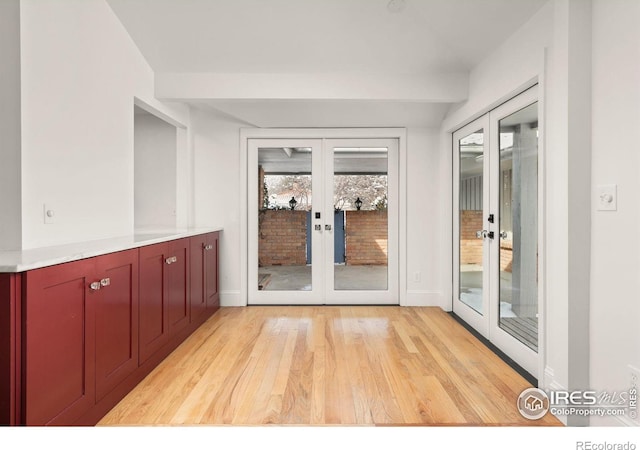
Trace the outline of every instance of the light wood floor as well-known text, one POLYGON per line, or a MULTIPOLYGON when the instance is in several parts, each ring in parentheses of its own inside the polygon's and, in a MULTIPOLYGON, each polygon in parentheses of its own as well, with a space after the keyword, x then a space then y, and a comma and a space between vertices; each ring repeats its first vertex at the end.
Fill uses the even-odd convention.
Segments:
POLYGON ((273 424, 472 425, 561 425, 551 414, 534 422, 522 418, 516 408, 516 400, 521 391, 530 385, 440 308, 360 307, 325 307, 268 307, 222 308, 164 361, 104 418, 99 425, 273 424))

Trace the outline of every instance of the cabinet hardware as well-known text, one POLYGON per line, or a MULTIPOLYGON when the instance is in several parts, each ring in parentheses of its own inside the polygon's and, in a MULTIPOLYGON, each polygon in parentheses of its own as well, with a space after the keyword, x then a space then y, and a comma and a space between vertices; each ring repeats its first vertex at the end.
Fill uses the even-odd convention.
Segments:
POLYGON ((326 230, 330 231, 332 228, 332 226, 328 224, 325 224, 325 230, 326 230))
POLYGON ((508 237, 508 233, 505 231, 501 231, 499 234, 500 238, 505 239, 509 238, 508 237))
POLYGON ((90 287, 91 290, 95 290, 96 291, 101 289, 101 282, 95 281, 97 282, 92 282, 89 287, 90 287))
POLYGON ((165 262, 167 263, 165 264, 171 264, 177 262, 177 257, 175 256, 171 256, 173 257, 166 258, 165 262))
POLYGON ((104 278, 100 280, 100 283, 102 287, 105 287, 110 285, 110 278, 104 278))
POLYGON ((212 244, 208 244, 204 246, 204 250, 207 250, 208 251, 213 249, 213 245, 212 244))

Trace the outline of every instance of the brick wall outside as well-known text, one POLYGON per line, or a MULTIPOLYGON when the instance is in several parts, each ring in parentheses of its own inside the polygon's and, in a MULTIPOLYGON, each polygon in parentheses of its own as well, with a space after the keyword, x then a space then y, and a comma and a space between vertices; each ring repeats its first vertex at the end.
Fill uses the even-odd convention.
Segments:
POLYGON ((280 265, 306 265, 306 225, 307 211, 275 210, 264 210, 259 212, 259 266, 280 265))
POLYGON ((460 264, 482 264, 483 246, 483 240, 476 237, 476 232, 483 229, 483 219, 481 210, 462 210, 460 213, 460 264))
POLYGON ((346 233, 346 265, 385 265, 388 263, 387 254, 388 230, 387 211, 345 211, 346 233))
POLYGON ((512 271, 512 264, 513 256, 512 245, 512 241, 508 240, 501 240, 500 247, 500 270, 511 273, 512 271))

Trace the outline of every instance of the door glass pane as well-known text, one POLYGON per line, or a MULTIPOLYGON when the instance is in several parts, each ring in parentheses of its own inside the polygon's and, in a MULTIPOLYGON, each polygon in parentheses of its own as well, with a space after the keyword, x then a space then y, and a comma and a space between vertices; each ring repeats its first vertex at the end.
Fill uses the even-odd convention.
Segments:
POLYGON ((483 289, 483 237, 480 233, 483 229, 483 180, 484 158, 484 130, 481 129, 460 139, 458 143, 460 173, 459 202, 459 286, 460 300, 482 315, 483 289))
POLYGON ((500 286, 500 314, 499 323, 500 327, 532 349, 537 351, 538 343, 538 292, 537 288, 538 272, 538 133, 538 121, 537 102, 499 121, 500 175, 500 234, 499 238, 500 286))
POLYGON ((258 166, 256 174, 258 178, 258 244, 258 290, 309 291, 312 287, 311 256, 311 242, 312 234, 309 229, 311 224, 312 192, 311 188, 312 156, 311 148, 285 148, 258 148, 258 166))
POLYGON ((336 290, 388 290, 388 255, 387 251, 388 233, 388 217, 387 210, 388 188, 387 184, 388 164, 388 148, 348 148, 334 148, 334 165, 333 188, 334 214, 333 234, 334 242, 334 286, 336 290))

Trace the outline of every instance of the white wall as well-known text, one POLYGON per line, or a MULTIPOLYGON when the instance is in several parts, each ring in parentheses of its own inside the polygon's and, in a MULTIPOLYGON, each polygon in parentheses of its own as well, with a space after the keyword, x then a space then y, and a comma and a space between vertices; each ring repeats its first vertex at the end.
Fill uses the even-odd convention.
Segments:
POLYGON ((240 260, 240 208, 242 203, 240 197, 240 128, 247 125, 212 110, 192 108, 191 119, 193 146, 194 187, 193 200, 195 226, 222 226, 224 230, 221 235, 220 250, 220 285, 222 306, 234 306, 240 304, 240 275, 241 271, 240 260))
POLYGON ((176 214, 177 182, 177 131, 176 127, 148 113, 137 112, 134 119, 134 227, 136 231, 159 229, 175 229, 177 224, 176 214))
POLYGON ((0 1, 0 70, 0 136, 0 212, 0 250, 10 250, 19 249, 21 245, 21 164, 20 151, 21 139, 20 110, 20 4, 19 0, 0 1))
POLYGON ((448 154, 440 151, 440 134, 438 129, 424 128, 409 128, 407 134, 407 263, 407 273, 400 276, 407 276, 407 304, 418 306, 439 306, 450 311, 450 303, 444 295, 449 286, 445 283, 446 263, 450 249, 450 237, 444 227, 440 213, 450 198, 447 194, 451 174, 441 170, 442 162, 447 160, 448 154))
MULTIPOLYGON (((631 388, 630 364, 640 370, 640 340, 637 331, 640 320, 640 302, 637 295, 640 290, 640 176, 640 62, 640 3, 623 0, 594 0, 593 5, 593 21, 592 162, 592 201, 591 316, 591 385, 594 390, 623 391, 631 388), (618 209, 614 212, 597 211, 597 185, 618 184, 618 209)), ((613 419, 592 419, 592 424, 601 425, 616 424, 613 419)))
POLYGON ((42 2, 37 0, 23 0, 21 4, 22 98, 22 247, 28 248, 131 234, 134 226, 133 105, 135 96, 184 124, 188 124, 188 110, 183 107, 170 107, 154 100, 154 84, 152 71, 110 8, 104 0, 42 2), (46 202, 55 212, 55 224, 43 224, 43 206, 46 202))

